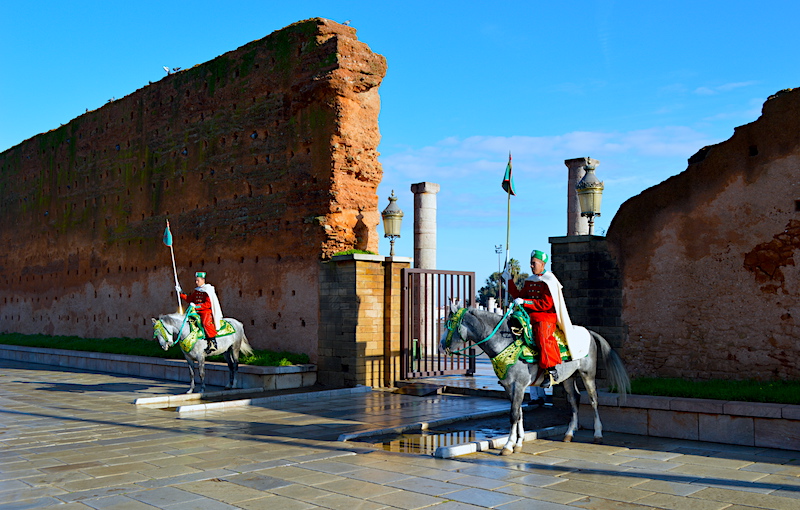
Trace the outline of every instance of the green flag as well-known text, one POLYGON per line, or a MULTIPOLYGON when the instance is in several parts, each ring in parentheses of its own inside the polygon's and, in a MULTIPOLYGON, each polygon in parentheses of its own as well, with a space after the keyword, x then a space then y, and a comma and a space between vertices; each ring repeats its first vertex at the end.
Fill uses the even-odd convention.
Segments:
POLYGON ((167 220, 167 224, 163 237, 163 241, 166 246, 171 247, 173 243, 172 236, 169 226, 169 222, 167 220))
POLYGON ((506 168, 504 177, 502 183, 502 189, 510 195, 516 195, 514 187, 512 172, 512 160, 511 153, 509 153, 509 160, 506 168))

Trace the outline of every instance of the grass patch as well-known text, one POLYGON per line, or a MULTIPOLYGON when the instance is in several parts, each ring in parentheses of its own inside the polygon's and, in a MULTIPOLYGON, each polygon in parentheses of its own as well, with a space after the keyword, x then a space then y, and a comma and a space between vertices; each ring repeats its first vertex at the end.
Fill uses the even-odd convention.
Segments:
POLYGON ((636 378, 631 381, 631 394, 677 397, 712 399, 720 400, 789 404, 800 404, 800 381, 757 381, 751 380, 739 381, 719 380, 697 381, 688 381, 680 379, 658 378, 636 378))
MULTIPOLYGON (((0 334, 0 344, 15 345, 19 346, 62 349, 89 352, 144 356, 181 360, 185 359, 179 347, 175 345, 165 352, 156 341, 134 338, 122 338, 90 339, 72 336, 27 335, 17 333, 0 334)), ((308 355, 288 352, 277 352, 265 350, 254 350, 252 355, 240 355, 240 363, 244 364, 262 366, 285 366, 310 363, 308 355)), ((210 361, 224 362, 224 357, 220 355, 206 358, 210 361)))
POLYGON ((368 250, 354 249, 350 249, 342 251, 333 254, 332 257, 344 255, 359 254, 364 254, 375 255, 377 254, 373 252, 368 250))

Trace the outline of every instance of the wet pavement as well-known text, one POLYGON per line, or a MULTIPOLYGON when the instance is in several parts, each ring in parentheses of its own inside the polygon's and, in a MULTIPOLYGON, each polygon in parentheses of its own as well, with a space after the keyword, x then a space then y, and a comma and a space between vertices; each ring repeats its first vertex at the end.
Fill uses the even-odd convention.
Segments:
POLYGON ((433 508, 440 510, 483 508, 520 509, 693 509, 800 508, 800 452, 655 438, 609 433, 603 446, 591 444, 591 434, 579 433, 574 443, 538 439, 525 444, 523 452, 502 458, 494 449, 447 460, 424 455, 388 452, 357 443, 336 441, 340 435, 387 428, 508 408, 501 399, 446 394, 420 397, 381 391, 271 403, 262 405, 179 415, 173 410, 133 405, 136 398, 184 393, 186 384, 34 365, 23 365, 0 360, 0 510, 51 507, 63 509, 224 509, 228 508, 329 509, 433 508))

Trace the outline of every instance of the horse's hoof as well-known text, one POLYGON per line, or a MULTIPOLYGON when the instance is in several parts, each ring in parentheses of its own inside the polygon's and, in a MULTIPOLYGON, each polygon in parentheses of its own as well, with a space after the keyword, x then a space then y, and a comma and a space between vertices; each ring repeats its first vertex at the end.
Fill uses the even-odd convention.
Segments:
POLYGON ((512 454, 513 452, 513 450, 511 449, 503 448, 500 453, 501 456, 508 456, 512 454))
POLYGON ((593 439, 593 443, 596 444, 603 444, 603 438, 601 437, 596 437, 593 439))
POLYGON ((518 445, 514 447, 513 452, 516 453, 520 453, 524 450, 523 449, 522 445, 518 445))
POLYGON ((572 442, 573 436, 571 435, 565 435, 564 439, 563 437, 563 442, 572 442))

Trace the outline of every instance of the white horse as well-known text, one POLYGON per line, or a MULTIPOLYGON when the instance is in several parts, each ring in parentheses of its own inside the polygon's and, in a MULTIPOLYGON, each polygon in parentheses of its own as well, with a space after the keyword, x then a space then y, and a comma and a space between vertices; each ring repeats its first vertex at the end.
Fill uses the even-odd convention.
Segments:
MULTIPOLYGON (((152 318, 154 329, 154 336, 165 351, 178 342, 188 363, 190 374, 190 388, 186 393, 192 393, 195 387, 194 364, 196 360, 201 383, 200 393, 205 392, 205 363, 207 342, 204 336, 192 341, 187 339, 191 332, 191 328, 184 314, 172 313, 174 314, 161 315, 158 319, 152 318)), ((237 386, 238 364, 240 353, 251 354, 253 351, 247 340, 242 323, 236 319, 226 318, 222 321, 228 321, 235 331, 231 334, 216 337, 217 348, 208 355, 224 354, 229 370, 229 382, 224 389, 231 389, 237 386)))
MULTIPOLYGON (((513 349, 515 338, 510 329, 507 318, 485 311, 469 308, 458 308, 451 304, 447 326, 440 343, 440 349, 448 354, 461 352, 471 347, 479 346, 495 363, 495 358, 513 363, 506 366, 507 372, 499 381, 511 402, 510 420, 511 428, 508 440, 500 455, 507 455, 521 450, 524 437, 523 418, 521 407, 528 385, 541 383, 545 376, 536 363, 524 363, 518 359, 519 352, 513 349)), ((598 412, 598 400, 595 382, 596 370, 598 366, 598 345, 607 369, 608 382, 620 392, 623 399, 630 388, 630 381, 621 359, 601 335, 580 326, 573 326, 578 329, 587 331, 591 338, 586 356, 577 360, 565 362, 557 383, 563 382, 572 411, 572 418, 563 440, 569 443, 578 427, 578 407, 580 394, 577 388, 576 374, 580 376, 588 393, 594 412, 594 443, 602 443, 602 426, 598 412)))

